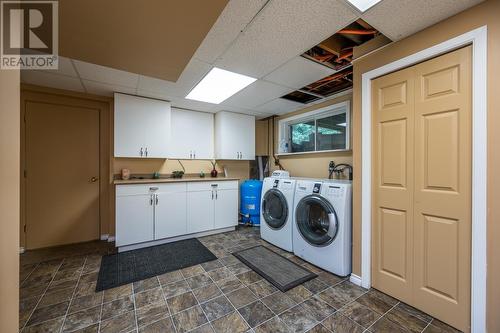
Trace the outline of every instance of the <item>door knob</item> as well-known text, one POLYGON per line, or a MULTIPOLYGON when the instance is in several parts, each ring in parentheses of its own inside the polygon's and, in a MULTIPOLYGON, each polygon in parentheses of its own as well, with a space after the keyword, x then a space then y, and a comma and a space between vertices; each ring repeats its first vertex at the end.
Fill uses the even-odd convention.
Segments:
POLYGON ((91 183, 94 183, 98 181, 98 178, 94 176, 94 178, 93 176, 90 180, 91 183))

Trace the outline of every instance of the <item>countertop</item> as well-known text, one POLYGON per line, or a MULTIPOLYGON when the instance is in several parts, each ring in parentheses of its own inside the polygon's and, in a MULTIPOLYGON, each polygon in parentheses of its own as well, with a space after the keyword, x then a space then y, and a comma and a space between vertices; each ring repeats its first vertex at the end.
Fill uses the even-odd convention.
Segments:
POLYGON ((112 182, 116 185, 139 184, 163 183, 191 182, 200 182, 223 181, 236 181, 240 180, 239 178, 229 177, 215 177, 217 178, 207 177, 202 178, 200 177, 192 177, 188 176, 181 178, 164 178, 154 179, 150 178, 136 179, 123 180, 119 179, 116 179, 112 182))

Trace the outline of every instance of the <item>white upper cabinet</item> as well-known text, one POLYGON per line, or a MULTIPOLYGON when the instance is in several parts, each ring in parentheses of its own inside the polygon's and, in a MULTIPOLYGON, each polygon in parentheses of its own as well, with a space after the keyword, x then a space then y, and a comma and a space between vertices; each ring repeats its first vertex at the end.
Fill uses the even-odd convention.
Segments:
POLYGON ((251 160, 255 160, 255 117, 226 111, 216 113, 215 118, 215 159, 230 159, 251 160))
POLYGON ((115 93, 114 98, 114 157, 121 157, 163 158, 167 158, 169 149, 170 137, 171 107, 169 102, 122 94, 115 93))
POLYGON ((171 121, 171 145, 169 155, 170 158, 181 159, 214 159, 214 116, 210 113, 191 111, 180 109, 172 108, 171 121))

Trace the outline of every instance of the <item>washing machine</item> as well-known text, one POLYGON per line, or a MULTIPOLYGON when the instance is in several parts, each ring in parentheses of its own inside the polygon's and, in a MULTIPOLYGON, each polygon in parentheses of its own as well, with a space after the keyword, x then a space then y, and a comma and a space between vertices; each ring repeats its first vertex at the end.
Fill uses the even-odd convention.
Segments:
POLYGON ((351 242, 352 222, 351 218, 352 212, 352 186, 351 181, 337 180, 302 180, 297 180, 294 201, 293 248, 294 254, 316 266, 340 276, 348 276, 351 272, 351 242))
POLYGON ((276 171, 269 177, 264 179, 263 183, 261 199, 261 205, 260 228, 261 238, 270 243, 284 250, 291 252, 293 251, 293 241, 292 237, 293 223, 293 205, 296 180, 290 178, 288 173, 283 171, 276 171))

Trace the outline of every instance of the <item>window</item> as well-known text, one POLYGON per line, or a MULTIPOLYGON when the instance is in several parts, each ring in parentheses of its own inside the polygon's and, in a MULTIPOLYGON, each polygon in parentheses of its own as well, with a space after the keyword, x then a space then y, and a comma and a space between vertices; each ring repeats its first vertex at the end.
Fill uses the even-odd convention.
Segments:
POLYGON ((347 101, 303 114, 280 120, 279 125, 279 154, 286 154, 344 150, 349 149, 350 109, 350 103, 347 101))

